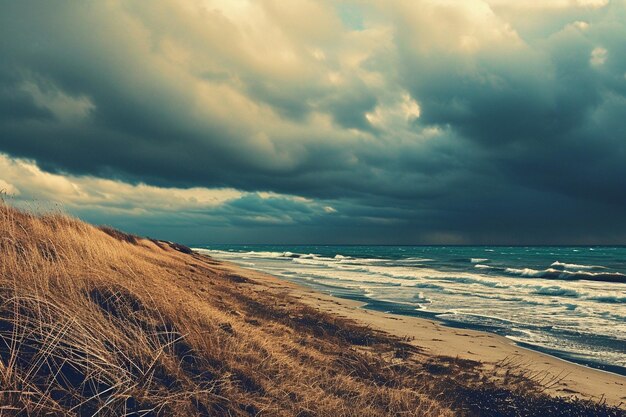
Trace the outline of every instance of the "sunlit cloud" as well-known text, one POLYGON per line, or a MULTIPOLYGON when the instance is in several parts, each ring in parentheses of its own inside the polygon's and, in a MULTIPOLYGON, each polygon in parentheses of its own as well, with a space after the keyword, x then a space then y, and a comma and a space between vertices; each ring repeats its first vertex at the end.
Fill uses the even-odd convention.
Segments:
MULTIPOLYGON (((32 161, 11 158, 0 153, 0 168, 3 178, 0 182, 0 191, 17 204, 33 207, 50 208, 51 203, 58 204, 57 208, 70 211, 99 210, 130 216, 161 215, 169 213, 178 215, 203 213, 208 216, 226 208, 228 204, 244 199, 257 198, 264 200, 279 202, 289 201, 301 206, 313 213, 329 213, 328 206, 322 206, 312 200, 301 197, 264 192, 252 193, 239 191, 231 188, 211 189, 197 187, 184 189, 168 187, 157 187, 141 183, 135 184, 87 176, 79 176, 54 174, 43 171, 32 161), (23 194, 20 189, 26 190, 23 194)), ((256 219, 261 223, 276 222, 289 218, 289 212, 278 216, 269 214, 262 215, 244 210, 235 215, 248 219, 256 219)))
POLYGON ((524 9, 555 9, 578 8, 601 8, 606 6, 609 4, 609 0, 554 0, 550 1, 534 0, 486 0, 490 5, 499 6, 506 6, 524 9))
POLYGON ((604 48, 600 47, 597 47, 592 50, 590 60, 591 65, 595 66, 599 66, 604 65, 607 59, 608 55, 608 51, 604 48))

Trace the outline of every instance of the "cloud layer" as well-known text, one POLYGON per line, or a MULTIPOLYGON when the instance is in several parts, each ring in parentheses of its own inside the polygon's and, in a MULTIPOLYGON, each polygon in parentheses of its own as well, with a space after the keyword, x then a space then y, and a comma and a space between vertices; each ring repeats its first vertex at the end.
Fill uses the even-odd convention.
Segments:
POLYGON ((58 200, 92 221, 107 221, 189 241, 242 241, 341 242, 427 243, 624 242, 626 235, 626 133, 622 119, 626 113, 626 1, 579 0, 544 3, 532 1, 357 0, 341 2, 296 0, 171 1, 154 3, 112 1, 79 3, 2 2, 0 23, 0 152, 4 152, 0 186, 20 199, 58 200), (44 177, 80 185, 85 202, 71 193, 43 193, 40 180, 44 177), (28 166, 37 176, 12 175, 28 166))

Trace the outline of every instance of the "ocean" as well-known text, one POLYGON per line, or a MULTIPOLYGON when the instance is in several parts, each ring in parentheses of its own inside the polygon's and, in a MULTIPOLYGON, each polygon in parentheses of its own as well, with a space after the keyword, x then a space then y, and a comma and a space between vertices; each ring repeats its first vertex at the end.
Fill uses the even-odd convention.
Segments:
POLYGON ((448 326, 477 329, 502 335, 521 345, 589 366, 626 375, 626 247, 575 247, 393 246, 285 246, 263 245, 209 245, 196 248, 199 252, 246 267, 266 272, 286 280, 309 286, 332 295, 361 301, 370 309, 439 320, 448 326))

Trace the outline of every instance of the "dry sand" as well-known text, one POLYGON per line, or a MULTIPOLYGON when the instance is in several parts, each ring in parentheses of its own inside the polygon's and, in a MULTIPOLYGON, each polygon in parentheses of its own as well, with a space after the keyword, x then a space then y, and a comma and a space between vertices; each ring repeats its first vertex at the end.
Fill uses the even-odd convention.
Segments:
POLYGON ((511 366, 526 370, 545 382, 552 381, 552 387, 547 389, 548 393, 561 396, 575 396, 586 399, 603 400, 612 405, 626 405, 626 377, 620 375, 583 366, 542 353, 520 347, 507 338, 485 332, 447 327, 438 322, 426 319, 391 314, 364 309, 361 302, 333 297, 303 286, 298 285, 258 271, 243 268, 231 263, 223 262, 221 267, 232 272, 252 279, 278 291, 283 291, 320 310, 355 320, 379 330, 401 337, 405 337, 413 344, 434 355, 441 355, 464 358, 482 362, 487 369, 503 361, 511 366))

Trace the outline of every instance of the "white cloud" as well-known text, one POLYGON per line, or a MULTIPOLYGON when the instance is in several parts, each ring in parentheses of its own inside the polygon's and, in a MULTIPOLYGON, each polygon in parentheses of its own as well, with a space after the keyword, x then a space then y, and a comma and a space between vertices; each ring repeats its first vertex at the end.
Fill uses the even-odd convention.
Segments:
POLYGON ((493 11, 489 4, 481 0, 469 0, 461 2, 446 0, 432 0, 414 1, 398 0, 378 4, 379 9, 390 9, 397 20, 404 23, 402 30, 413 33, 404 33, 405 37, 410 34, 412 39, 411 46, 413 50, 419 53, 431 53, 436 55, 454 53, 472 55, 504 44, 509 48, 518 48, 524 44, 513 27, 493 11))
POLYGON ((14 185, 7 182, 1 179, 0 178, 0 196, 2 195, 1 194, 5 194, 9 196, 16 196, 20 194, 20 192, 14 185))
POLYGON ((406 92, 402 92, 395 95, 389 95, 386 97, 381 97, 382 101, 374 110, 365 114, 366 119, 374 126, 378 128, 385 129, 389 131, 396 131, 403 125, 413 122, 421 116, 421 110, 419 104, 406 92))
MULTIPOLYGON (((290 202, 300 206, 309 208, 318 213, 336 213, 334 208, 304 197, 270 192, 245 192, 230 188, 211 189, 199 187, 185 189, 160 187, 143 184, 133 184, 88 176, 59 175, 42 171, 34 162, 21 159, 15 159, 0 153, 0 191, 19 202, 34 203, 59 203, 70 211, 94 210, 106 214, 111 212, 129 215, 142 215, 160 213, 178 214, 187 213, 192 214, 202 212, 209 213, 229 203, 252 196, 269 202, 276 201, 290 202)), ((272 215, 268 214, 242 214, 244 218, 264 223, 277 216, 284 220, 289 214, 272 215)))
POLYGON ((588 30, 590 26, 590 25, 588 22, 584 21, 576 21, 570 24, 572 26, 582 31, 588 30))
POLYGON ((133 185, 122 182, 91 177, 66 176, 43 171, 32 162, 26 160, 16 159, 0 154, 0 189, 5 189, 8 194, 30 201, 49 202, 59 202, 70 208, 99 207, 103 209, 110 208, 124 208, 138 207, 146 210, 155 209, 162 211, 176 211, 216 207, 243 196, 242 192, 232 189, 217 189, 195 188, 186 189, 157 187, 144 184, 133 185))
POLYGON ((605 7, 609 4, 609 0, 552 0, 548 1, 542 0, 486 0, 487 3, 493 6, 503 6, 524 9, 534 9, 541 10, 575 8, 591 8, 593 9, 605 7))
POLYGON ((590 64, 594 66, 600 66, 604 65, 608 57, 608 50, 602 47, 597 47, 592 50, 590 57, 590 64))
POLYGON ((421 111, 420 106, 414 101, 409 94, 403 94, 401 107, 404 114, 407 120, 411 121, 420 117, 421 111))

